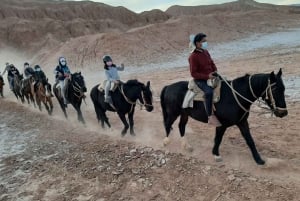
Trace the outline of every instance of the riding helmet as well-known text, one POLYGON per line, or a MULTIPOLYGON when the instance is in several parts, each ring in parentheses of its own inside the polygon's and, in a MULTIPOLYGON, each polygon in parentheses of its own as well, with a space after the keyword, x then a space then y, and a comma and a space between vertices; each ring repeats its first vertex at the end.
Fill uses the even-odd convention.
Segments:
POLYGON ((104 57, 103 55, 103 62, 105 63, 109 61, 112 61, 112 59, 109 55, 105 55, 104 57))

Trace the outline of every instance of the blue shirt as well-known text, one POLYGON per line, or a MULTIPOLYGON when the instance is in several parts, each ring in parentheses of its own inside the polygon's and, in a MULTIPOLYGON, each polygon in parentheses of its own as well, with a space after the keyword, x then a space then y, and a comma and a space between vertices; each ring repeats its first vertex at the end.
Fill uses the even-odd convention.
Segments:
POLYGON ((124 65, 123 67, 115 66, 111 66, 107 68, 109 69, 107 70, 105 70, 106 79, 110 81, 120 80, 120 75, 119 77, 118 71, 123 71, 124 69, 124 65))

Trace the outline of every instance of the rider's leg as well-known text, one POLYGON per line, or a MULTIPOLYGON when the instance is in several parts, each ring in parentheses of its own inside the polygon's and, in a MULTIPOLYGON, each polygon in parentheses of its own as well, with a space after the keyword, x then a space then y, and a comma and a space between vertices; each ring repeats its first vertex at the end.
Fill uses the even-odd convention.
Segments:
POLYGON ((205 95, 205 100, 206 110, 208 118, 208 123, 217 126, 221 126, 220 122, 218 120, 214 114, 212 114, 212 110, 213 96, 213 88, 207 85, 207 81, 205 80, 197 80, 196 82, 199 87, 200 88, 204 91, 205 95))
POLYGON ((9 84, 11 90, 13 90, 13 77, 8 76, 8 80, 9 84))
POLYGON ((111 100, 110 94, 109 96, 109 91, 111 87, 111 82, 107 80, 106 82, 105 89, 104 101, 108 103, 109 103, 113 102, 111 100))
POLYGON ((61 94, 64 101, 64 104, 67 105, 67 101, 65 97, 65 88, 64 90, 65 86, 64 88, 65 84, 64 80, 59 80, 59 84, 61 89, 61 94))

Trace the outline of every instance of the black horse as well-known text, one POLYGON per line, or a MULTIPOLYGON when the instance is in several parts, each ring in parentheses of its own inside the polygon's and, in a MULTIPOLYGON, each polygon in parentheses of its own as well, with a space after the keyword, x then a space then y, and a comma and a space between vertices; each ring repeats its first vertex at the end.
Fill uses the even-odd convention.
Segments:
MULTIPOLYGON (((265 161, 261 159, 260 155, 257 150, 249 130, 248 119, 250 107, 252 103, 261 97, 275 114, 275 116, 282 118, 288 114, 284 95, 285 87, 282 80, 282 71, 280 69, 277 75, 272 72, 268 74, 260 74, 248 75, 229 81, 222 79, 221 98, 219 102, 215 104, 216 111, 215 114, 222 124, 222 126, 216 128, 214 144, 212 152, 216 159, 217 160, 221 160, 219 153, 219 147, 226 129, 231 126, 236 125, 240 129, 241 133, 248 145, 257 164, 263 165, 265 161)), ((182 104, 186 93, 188 89, 188 82, 181 81, 164 87, 161 93, 161 105, 163 114, 164 124, 167 136, 164 141, 165 146, 169 140, 168 138, 172 125, 179 115, 180 116, 179 129, 182 138, 185 134, 185 128, 189 116, 199 121, 208 122, 208 120, 203 102, 198 101, 194 101, 193 108, 182 109, 182 104)))
POLYGON ((104 92, 100 92, 98 89, 99 84, 92 88, 90 95, 93 102, 98 121, 101 121, 102 128, 104 128, 105 122, 110 128, 111 126, 106 115, 106 111, 117 112, 119 117, 123 123, 124 127, 121 133, 123 137, 126 133, 130 125, 130 134, 135 135, 133 127, 134 123, 133 118, 137 99, 143 105, 144 105, 147 111, 150 112, 153 110, 152 99, 152 93, 150 89, 150 81, 148 81, 146 85, 136 80, 130 80, 126 82, 128 83, 120 84, 114 92, 111 92, 111 97, 115 108, 112 108, 109 104, 104 102, 104 92), (125 116, 128 113, 129 126, 125 116))
POLYGON ((1 74, 0 77, 0 96, 3 98, 4 97, 3 92, 3 87, 5 83, 4 84, 4 80, 1 74))
MULTIPOLYGON (((77 112, 78 117, 78 121, 83 122, 81 123, 85 124, 85 121, 82 115, 81 109, 80 108, 82 101, 85 96, 84 94, 87 90, 85 83, 84 78, 81 74, 81 72, 77 72, 75 73, 70 75, 70 79, 68 85, 67 83, 66 92, 66 98, 73 106, 77 112)), ((61 95, 61 90, 56 87, 57 82, 53 88, 54 93, 63 111, 66 118, 68 118, 68 116, 66 112, 66 107, 65 107, 63 99, 61 95)))
POLYGON ((23 74, 19 75, 21 74, 14 74, 13 83, 13 90, 12 90, 18 100, 20 98, 22 103, 26 102, 25 101, 24 96, 22 93, 22 86, 23 74))

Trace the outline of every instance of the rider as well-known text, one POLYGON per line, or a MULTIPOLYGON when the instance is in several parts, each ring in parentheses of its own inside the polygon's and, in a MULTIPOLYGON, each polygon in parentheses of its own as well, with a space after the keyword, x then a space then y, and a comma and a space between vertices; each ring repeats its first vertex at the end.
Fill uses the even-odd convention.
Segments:
POLYGON ((208 116, 208 123, 216 126, 220 126, 221 125, 217 118, 213 113, 212 115, 213 92, 213 88, 209 86, 208 87, 207 80, 210 79, 214 78, 214 73, 218 71, 217 70, 216 66, 209 53, 207 50, 207 44, 206 35, 203 33, 198 33, 194 38, 194 43, 195 47, 194 51, 190 54, 189 58, 190 70, 191 75, 194 79, 199 88, 203 90, 205 94, 206 111, 208 116))
POLYGON ((24 72, 23 71, 24 77, 24 82, 22 82, 22 88, 24 88, 24 84, 26 83, 25 80, 30 79, 34 74, 34 69, 33 71, 32 67, 30 67, 28 62, 26 62, 25 61, 23 70, 24 72))
POLYGON ((33 76, 34 72, 34 71, 27 61, 26 63, 25 61, 24 66, 24 79, 27 79, 33 76))
POLYGON ((108 55, 104 55, 106 56, 103 56, 104 67, 105 71, 106 81, 104 100, 106 102, 112 104, 112 100, 110 94, 109 96, 109 91, 111 87, 111 82, 113 82, 117 84, 119 83, 120 79, 118 72, 119 71, 123 71, 124 69, 124 65, 122 62, 121 66, 117 66, 114 64, 113 63, 112 58, 108 55))
POLYGON ((39 65, 35 65, 34 70, 34 81, 35 79, 34 87, 34 91, 36 94, 37 88, 39 83, 42 83, 44 87, 47 85, 49 86, 50 91, 50 95, 53 97, 51 90, 51 85, 48 83, 45 73, 44 73, 39 65))
POLYGON ((9 83, 10 89, 13 90, 14 82, 14 76, 15 74, 20 75, 20 74, 17 68, 12 64, 6 63, 6 66, 4 72, 3 71, 2 76, 4 75, 7 70, 8 73, 7 78, 9 83))
POLYGON ((69 78, 71 73, 68 66, 67 65, 66 58, 64 57, 59 57, 58 62, 59 62, 57 67, 55 68, 54 72, 56 80, 56 83, 58 83, 61 89, 61 93, 63 98, 65 107, 67 107, 67 103, 68 103, 66 98, 65 93, 69 78))

